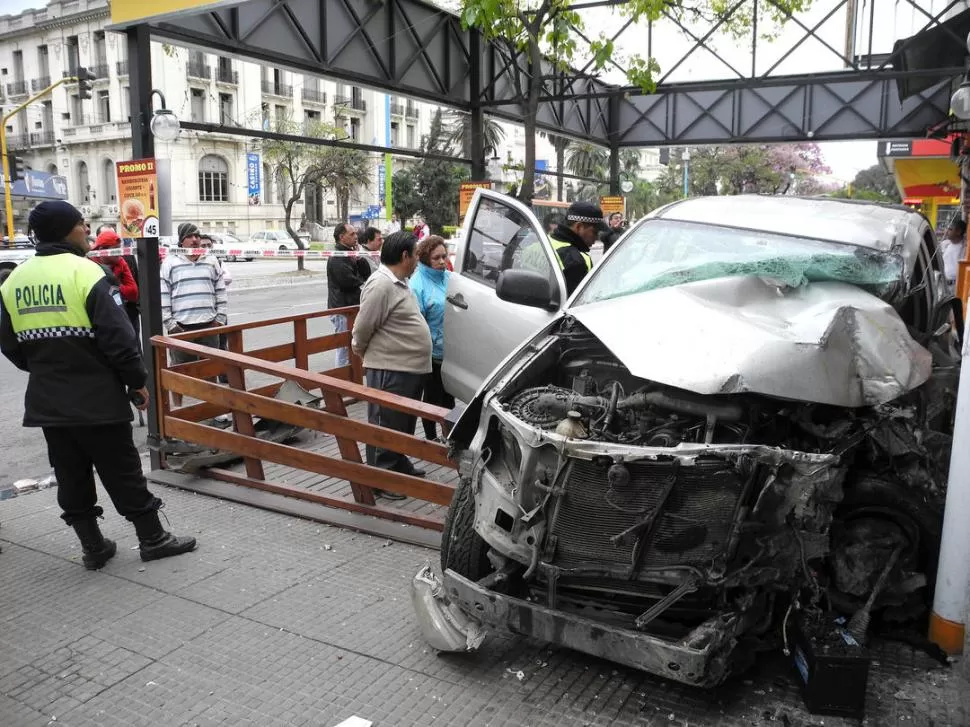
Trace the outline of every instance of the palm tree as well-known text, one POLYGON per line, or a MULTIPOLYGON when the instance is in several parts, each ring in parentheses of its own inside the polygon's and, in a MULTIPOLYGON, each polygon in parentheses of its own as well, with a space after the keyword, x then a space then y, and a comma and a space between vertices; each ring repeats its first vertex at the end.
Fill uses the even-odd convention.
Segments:
POLYGON ((572 140, 566 137, 540 131, 540 135, 547 138, 553 147, 556 155, 557 196, 557 200, 564 201, 564 179, 563 174, 565 170, 565 157, 566 151, 572 142, 572 140))
POLYGON ((566 165, 570 172, 587 180, 581 182, 576 196, 580 199, 591 199, 598 195, 604 186, 609 186, 594 180, 604 180, 608 177, 609 161, 609 153, 603 148, 587 143, 582 143, 572 146, 569 150, 566 165))
MULTIPOLYGON (((458 147, 466 158, 471 156, 471 141, 472 131, 471 114, 458 111, 450 111, 447 116, 446 124, 448 132, 448 142, 458 147)), ((490 153, 495 154, 505 137, 505 131, 500 124, 489 116, 483 116, 483 131, 484 151, 486 156, 490 153)))
POLYGON ((620 153, 620 175, 623 180, 635 181, 642 170, 642 165, 640 151, 633 149, 626 149, 620 153))

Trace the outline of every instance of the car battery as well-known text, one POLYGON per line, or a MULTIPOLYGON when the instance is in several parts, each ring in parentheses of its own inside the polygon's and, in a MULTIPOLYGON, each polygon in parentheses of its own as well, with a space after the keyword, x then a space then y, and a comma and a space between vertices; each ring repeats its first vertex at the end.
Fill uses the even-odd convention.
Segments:
POLYGON ((791 654, 806 707, 813 714, 849 717, 859 719, 864 718, 866 693, 871 656, 844 628, 844 619, 829 621, 824 628, 807 628, 797 616, 789 621, 788 634, 791 654))

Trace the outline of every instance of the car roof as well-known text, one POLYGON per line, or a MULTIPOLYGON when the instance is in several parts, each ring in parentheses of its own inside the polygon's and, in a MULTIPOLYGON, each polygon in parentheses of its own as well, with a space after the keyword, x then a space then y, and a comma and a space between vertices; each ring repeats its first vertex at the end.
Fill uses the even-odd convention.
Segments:
POLYGON ((841 199, 754 195, 737 195, 694 198, 671 204, 653 213, 652 217, 797 235, 865 247, 884 252, 897 251, 910 258, 921 243, 923 225, 929 225, 921 214, 904 206, 841 199))

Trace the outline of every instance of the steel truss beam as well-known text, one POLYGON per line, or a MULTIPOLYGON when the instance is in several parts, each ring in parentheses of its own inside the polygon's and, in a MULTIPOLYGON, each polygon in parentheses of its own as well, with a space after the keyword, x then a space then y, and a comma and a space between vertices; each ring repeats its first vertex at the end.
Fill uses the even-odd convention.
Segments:
MULTIPOLYGON (((811 27, 793 16, 791 25, 805 31, 767 72, 757 76, 758 27, 752 27, 750 76, 724 62, 732 78, 695 84, 661 84, 654 95, 603 83, 583 71, 559 72, 550 64, 543 65, 537 126, 545 132, 617 148, 658 145, 916 137, 948 115, 949 79, 962 73, 962 67, 933 72, 941 83, 904 102, 899 102, 894 80, 919 73, 893 70, 887 62, 872 68, 872 38, 869 42, 868 67, 826 43, 822 44, 849 70, 810 77, 772 75, 777 66, 809 38, 821 43, 818 30, 824 20, 811 27)), ((151 35, 178 43, 451 106, 469 112, 480 109, 496 117, 520 123, 524 120, 517 90, 529 81, 525 57, 503 44, 473 41, 454 15, 418 0, 251 0, 235 5, 150 22, 151 35)), ((685 31, 694 44, 668 71, 667 75, 699 48, 716 54, 707 42, 724 19, 707 28, 685 31)), ((939 17, 925 12, 927 29, 939 24, 939 17)), ((752 0, 754 7, 775 5, 775 0, 752 0)), ((740 12, 744 2, 735 2, 729 11, 740 12)), ((647 27, 649 55, 653 27, 647 27)), ((919 0, 900 0, 919 8, 919 0)), ((842 0, 826 18, 847 2, 842 0)))

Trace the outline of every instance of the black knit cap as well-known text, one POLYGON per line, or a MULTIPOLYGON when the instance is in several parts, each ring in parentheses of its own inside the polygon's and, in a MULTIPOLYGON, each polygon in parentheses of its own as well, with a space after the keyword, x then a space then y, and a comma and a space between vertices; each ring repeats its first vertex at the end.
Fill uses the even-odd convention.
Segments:
POLYGON ((567 226, 575 222, 580 222, 588 224, 596 225, 600 231, 604 231, 608 229, 608 225, 604 222, 604 216, 601 208, 597 205, 590 202, 578 201, 571 204, 566 213, 566 224, 567 226))
POLYGON ((36 206, 29 214, 28 222, 38 242, 59 242, 64 241, 73 228, 84 219, 79 210, 66 201, 55 200, 53 201, 45 201, 36 206))
POLYGON ((179 244, 187 237, 191 235, 200 235, 200 230, 198 226, 190 222, 186 222, 179 225, 177 232, 179 244))

